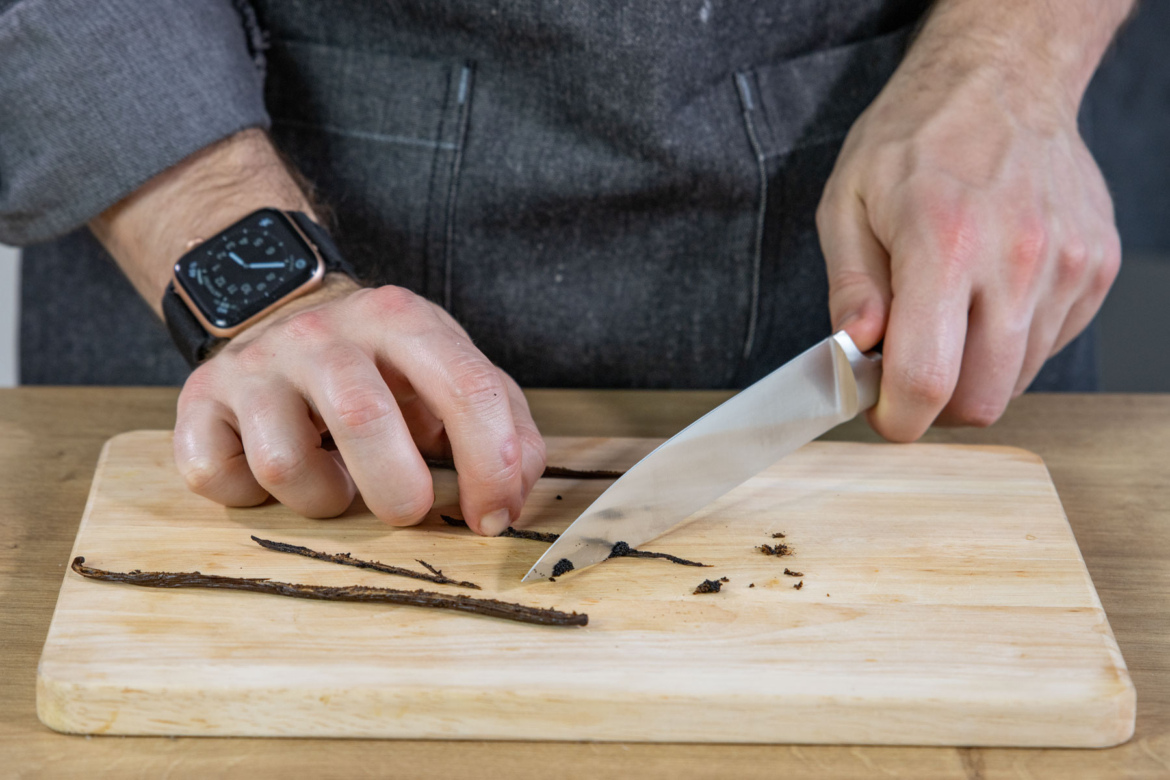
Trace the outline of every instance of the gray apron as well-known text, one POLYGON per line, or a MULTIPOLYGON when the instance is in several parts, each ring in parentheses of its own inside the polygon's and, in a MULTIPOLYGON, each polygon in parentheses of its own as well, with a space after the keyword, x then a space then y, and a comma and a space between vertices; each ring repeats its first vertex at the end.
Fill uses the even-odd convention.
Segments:
MULTIPOLYGON (((845 134, 895 69, 926 4, 925 0, 781 0, 759 3, 666 0, 500 4, 414 0, 396 4, 304 1, 257 4, 259 23, 268 35, 266 95, 274 140, 316 187, 333 212, 338 243, 368 283, 404 285, 446 308, 466 327, 481 350, 525 386, 719 388, 747 385, 829 333, 827 281, 812 216, 845 134)), ((25 382, 179 383, 187 373, 160 329, 86 233, 27 251, 23 353, 25 382), (79 312, 68 296, 71 285, 100 301, 79 312)), ((1040 386, 1086 389, 1092 385, 1092 340, 1084 338, 1048 366, 1040 386)))

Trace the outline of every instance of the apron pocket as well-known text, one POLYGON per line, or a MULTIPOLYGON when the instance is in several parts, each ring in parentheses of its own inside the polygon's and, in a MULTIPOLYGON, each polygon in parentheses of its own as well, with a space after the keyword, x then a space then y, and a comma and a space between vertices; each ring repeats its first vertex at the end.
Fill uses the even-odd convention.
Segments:
POLYGON ((766 157, 785 155, 800 148, 843 138, 859 115, 877 96, 901 61, 914 29, 912 24, 881 36, 823 50, 737 74, 736 79, 745 113, 756 134, 760 152, 766 157))
POLYGON ((269 53, 266 98, 277 144, 313 183, 337 216, 339 245, 368 283, 403 285, 443 305, 450 302, 450 250, 460 166, 474 78, 474 64, 423 59, 302 42, 274 41, 269 53))
POLYGON ((915 27, 911 24, 887 34, 737 73, 734 79, 757 172, 758 185, 753 277, 748 327, 737 385, 753 382, 828 334, 829 326, 825 272, 815 225, 815 209, 842 142, 855 120, 876 97, 900 63, 915 27))

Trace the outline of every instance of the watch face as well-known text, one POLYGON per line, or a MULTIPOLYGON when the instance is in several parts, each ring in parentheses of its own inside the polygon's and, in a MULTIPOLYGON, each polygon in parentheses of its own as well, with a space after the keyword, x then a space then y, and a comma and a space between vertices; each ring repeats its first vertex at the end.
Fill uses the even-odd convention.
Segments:
POLYGON ((319 261, 309 245, 301 237, 285 215, 276 210, 266 209, 254 213, 187 253, 175 266, 175 276, 189 297, 211 324, 218 328, 231 328, 247 320, 311 280, 318 269, 319 261))

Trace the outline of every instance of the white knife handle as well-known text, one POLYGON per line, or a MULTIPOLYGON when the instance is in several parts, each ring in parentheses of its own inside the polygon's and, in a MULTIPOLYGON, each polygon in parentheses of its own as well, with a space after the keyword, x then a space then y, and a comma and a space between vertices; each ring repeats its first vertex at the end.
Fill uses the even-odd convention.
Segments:
POLYGON ((876 405, 879 395, 882 372, 882 354, 875 351, 863 353, 858 349, 849 335, 843 330, 832 336, 840 347, 848 361, 856 384, 858 406, 853 414, 858 414, 876 405))

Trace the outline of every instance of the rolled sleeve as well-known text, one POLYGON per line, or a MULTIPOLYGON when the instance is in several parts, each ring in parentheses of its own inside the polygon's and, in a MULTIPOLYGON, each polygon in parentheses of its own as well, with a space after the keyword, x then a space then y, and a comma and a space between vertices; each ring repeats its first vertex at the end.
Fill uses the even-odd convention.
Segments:
POLYGON ((245 128, 269 126, 263 100, 263 57, 249 9, 228 0, 23 0, 0 10, 0 242, 21 245, 43 241, 73 230, 159 173, 199 149, 245 128))

